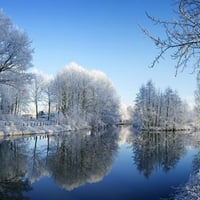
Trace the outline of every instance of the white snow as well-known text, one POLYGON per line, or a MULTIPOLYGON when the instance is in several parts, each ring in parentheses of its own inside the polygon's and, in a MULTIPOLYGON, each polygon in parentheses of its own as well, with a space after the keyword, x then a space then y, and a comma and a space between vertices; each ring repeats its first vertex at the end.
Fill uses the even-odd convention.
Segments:
POLYGON ((18 117, 18 121, 13 121, 15 120, 9 121, 1 120, 0 123, 0 137, 9 136, 23 135, 40 134, 53 134, 70 131, 82 129, 88 129, 91 127, 83 125, 81 126, 80 124, 79 126, 74 124, 72 125, 62 124, 58 122, 53 122, 45 120, 28 120, 19 119, 18 117))
POLYGON ((175 195, 174 199, 177 200, 199 200, 200 198, 200 169, 196 174, 192 175, 187 183, 186 183, 184 187, 180 188, 180 189, 176 195, 175 195))

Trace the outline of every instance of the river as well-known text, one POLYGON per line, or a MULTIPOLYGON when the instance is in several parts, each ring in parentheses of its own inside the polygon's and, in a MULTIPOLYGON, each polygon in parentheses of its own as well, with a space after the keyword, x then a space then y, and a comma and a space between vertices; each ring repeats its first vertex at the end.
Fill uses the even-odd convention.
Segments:
POLYGON ((154 200, 173 197, 173 193, 176 192, 176 188, 183 186, 194 172, 200 168, 200 138, 198 133, 172 133, 168 132, 134 133, 131 127, 121 127, 121 128, 101 130, 102 131, 81 131, 71 132, 53 135, 36 135, 17 138, 8 137, 0 141, 0 200, 11 200, 16 199, 23 200, 27 199, 34 200, 44 199, 53 200, 70 200, 109 199, 144 200, 154 200))

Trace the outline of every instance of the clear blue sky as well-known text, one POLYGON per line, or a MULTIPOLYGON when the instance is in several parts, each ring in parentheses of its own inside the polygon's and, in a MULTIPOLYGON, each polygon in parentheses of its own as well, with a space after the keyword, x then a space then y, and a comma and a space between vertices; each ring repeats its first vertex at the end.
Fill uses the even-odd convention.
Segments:
POLYGON ((148 28, 155 33, 161 33, 159 27, 155 26, 149 21, 145 15, 145 11, 154 16, 164 19, 174 19, 173 6, 174 0, 168 0, 162 1, 160 0, 0 0, 0 7, 4 12, 8 16, 12 19, 13 23, 17 25, 22 29, 26 31, 32 41, 32 45, 35 50, 33 61, 34 66, 40 70, 48 74, 54 74, 70 62, 75 62, 83 66, 88 69, 96 69, 105 72, 112 81, 123 102, 128 104, 132 104, 141 85, 151 78, 158 88, 164 89, 169 86, 178 91, 181 97, 189 102, 193 100, 193 93, 196 87, 195 75, 190 75, 191 69, 189 69, 175 77, 175 70, 172 63, 168 57, 162 61, 153 69, 148 68, 157 52, 152 42, 140 30, 138 24, 148 28))

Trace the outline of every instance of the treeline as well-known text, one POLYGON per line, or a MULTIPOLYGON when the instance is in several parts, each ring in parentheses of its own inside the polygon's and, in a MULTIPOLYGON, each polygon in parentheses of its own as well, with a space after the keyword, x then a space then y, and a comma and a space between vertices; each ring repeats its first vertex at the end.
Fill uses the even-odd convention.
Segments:
POLYGON ((27 35, 12 23, 12 21, 0 10, 0 115, 1 119, 9 115, 19 115, 23 113, 35 113, 36 119, 38 119, 40 113, 44 114, 43 110, 45 110, 48 120, 51 117, 62 119, 62 123, 78 124, 76 123, 94 126, 114 125, 119 119, 119 99, 111 82, 103 73, 96 71, 88 71, 74 63, 72 63, 67 67, 62 70, 52 78, 51 78, 36 70, 31 73, 27 70, 32 67, 32 55, 33 51, 31 47, 31 42, 27 35), (30 108, 34 108, 34 111, 30 110, 30 108))
POLYGON ((6 114, 18 114, 29 109, 31 104, 36 114, 36 118, 38 118, 41 110, 45 110, 46 118, 49 119, 52 117, 60 117, 64 123, 74 123, 75 126, 79 123, 92 126, 100 126, 116 124, 119 120, 119 98, 110 80, 106 76, 106 75, 99 71, 89 71, 74 63, 71 63, 52 78, 36 70, 32 74, 32 81, 28 84, 24 85, 18 89, 5 85, 4 88, 6 90, 1 90, 0 109, 1 113, 6 114), (24 87, 24 90, 20 89, 24 87))
MULTIPOLYGON (((13 24, 9 18, 0 11, 0 119, 7 115, 18 115, 29 112, 31 107, 35 109, 30 112, 35 113, 36 119, 40 116, 40 111, 45 110, 48 121, 52 117, 62 119, 62 123, 79 124, 83 124, 91 126, 100 126, 117 124, 120 120, 119 108, 120 102, 115 90, 110 80, 102 72, 96 71, 89 71, 81 67, 74 63, 70 64, 53 77, 49 77, 40 72, 36 71, 29 73, 27 71, 32 65, 32 50, 30 44, 31 43, 27 35, 13 24)), ((142 86, 136 98, 133 115, 133 125, 138 128, 147 129, 155 128, 172 129, 180 128, 184 123, 186 112, 186 106, 181 100, 176 91, 168 88, 163 92, 155 88, 153 82, 148 80, 147 84, 142 86)), ((198 92, 195 96, 198 97, 198 92)))
POLYGON ((134 127, 147 130, 154 129, 172 130, 183 129, 185 124, 187 113, 187 107, 186 103, 182 102, 182 101, 177 92, 168 87, 164 92, 156 88, 151 80, 146 83, 146 85, 142 85, 136 97, 135 101, 135 105, 133 115, 133 123, 134 127))

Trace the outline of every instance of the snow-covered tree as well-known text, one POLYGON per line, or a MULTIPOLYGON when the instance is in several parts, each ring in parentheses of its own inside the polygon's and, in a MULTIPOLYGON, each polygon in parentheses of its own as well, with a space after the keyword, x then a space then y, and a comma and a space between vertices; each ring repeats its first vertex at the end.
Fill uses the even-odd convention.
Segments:
POLYGON ((194 93, 195 99, 195 108, 194 106, 195 118, 196 126, 199 127, 200 125, 200 73, 198 73, 197 78, 197 88, 194 93))
POLYGON ((57 110, 62 113, 67 117, 76 121, 85 121, 89 125, 96 126, 108 124, 115 124, 119 117, 119 100, 115 90, 110 80, 102 72, 96 71, 89 71, 78 65, 74 63, 71 63, 60 72, 59 72, 55 78, 54 85, 54 92, 56 97, 57 105, 57 110))
POLYGON ((32 58, 32 53, 33 51, 30 46, 31 43, 26 33, 22 31, 16 26, 12 22, 1 10, 0 13, 0 114, 18 114, 26 107, 27 103, 27 89, 26 85, 30 82, 31 75, 25 71, 32 66, 31 62, 32 58))
POLYGON ((174 91, 170 88, 168 88, 165 90, 164 97, 164 101, 163 112, 164 118, 163 116, 164 122, 163 126, 167 127, 166 128, 170 127, 171 128, 175 128, 177 124, 181 124, 181 123, 183 119, 182 113, 183 108, 183 104, 182 104, 181 100, 176 91, 174 91))
POLYGON ((26 110, 28 106, 28 102, 29 96, 28 88, 23 82, 19 82, 17 86, 16 87, 12 87, 8 85, 0 84, 0 114, 12 114, 17 115, 26 110))
POLYGON ((52 89, 54 89, 53 80, 54 82, 53 78, 49 77, 48 77, 45 82, 44 85, 44 100, 47 105, 48 120, 50 119, 51 109, 55 100, 54 90, 52 89))
POLYGON ((148 129, 153 126, 155 126, 156 117, 157 101, 156 103, 157 99, 156 90, 154 85, 151 80, 149 81, 148 81, 146 85, 141 87, 139 92, 136 97, 136 104, 134 114, 134 125, 148 128, 148 129))
POLYGON ((92 114, 92 124, 102 124, 100 123, 107 124, 116 124, 116 123, 119 119, 119 100, 115 90, 111 82, 106 76, 104 73, 97 71, 92 71, 91 75, 93 79, 92 84, 92 95, 90 99, 92 100, 92 101, 90 105, 93 110, 88 111, 92 114))
POLYGON ((41 72, 36 69, 34 69, 32 75, 33 77, 32 82, 30 86, 30 96, 31 102, 33 102, 35 107, 35 111, 36 119, 38 119, 39 113, 39 105, 40 105, 44 102, 45 96, 44 98, 44 93, 46 86, 46 82, 45 75, 41 72))
POLYGON ((8 17, 4 15, 2 11, 0 11, 0 83, 3 84, 15 85, 15 83, 21 81, 25 80, 30 77, 28 76, 29 75, 24 73, 27 69, 31 67, 32 53, 33 51, 30 46, 31 43, 26 33, 21 31, 20 29, 16 27, 8 17))
POLYGON ((175 130, 176 129, 182 125, 184 121, 184 115, 186 107, 182 102, 176 91, 174 91, 170 88, 167 88, 164 92, 164 93, 159 90, 157 90, 152 82, 153 81, 148 81, 146 85, 144 85, 141 87, 139 92, 136 97, 135 104, 133 119, 133 123, 136 127, 144 129, 149 129, 158 127, 164 129, 168 130, 171 129, 175 130))

